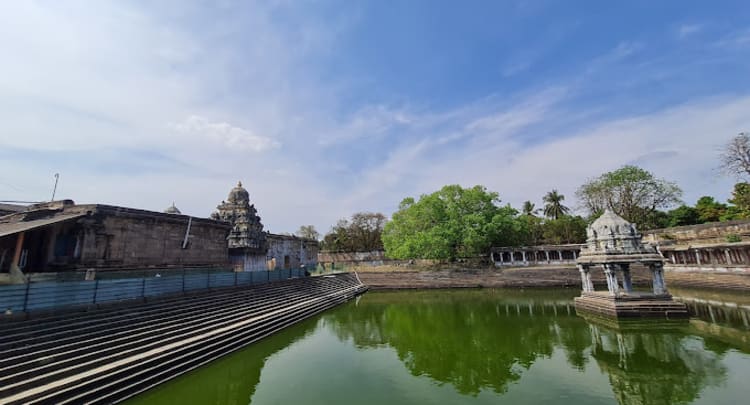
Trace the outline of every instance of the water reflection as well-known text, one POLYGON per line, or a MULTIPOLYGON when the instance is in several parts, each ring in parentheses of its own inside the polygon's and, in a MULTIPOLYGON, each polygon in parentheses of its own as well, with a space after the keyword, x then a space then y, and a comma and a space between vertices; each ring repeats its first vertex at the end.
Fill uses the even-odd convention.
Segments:
POLYGON ((706 349, 699 340, 685 335, 684 330, 688 325, 662 328, 651 322, 632 325, 632 329, 615 329, 590 323, 591 339, 591 354, 602 372, 607 374, 614 394, 620 404, 668 404, 689 403, 695 400, 704 388, 710 386, 717 386, 725 379, 727 371, 721 360, 720 354, 706 349))
POLYGON ((622 404, 662 404, 691 403, 707 387, 717 386, 726 378, 727 370, 722 361, 722 356, 731 346, 711 344, 715 340, 710 327, 695 334, 695 322, 670 324, 648 322, 628 325, 607 324, 583 319, 570 312, 568 297, 554 297, 548 292, 517 293, 506 291, 497 291, 484 293, 443 291, 438 294, 434 292, 395 293, 364 296, 353 311, 337 311, 326 316, 339 338, 345 341, 351 339, 359 348, 372 348, 386 345, 394 348, 412 375, 429 377, 439 384, 452 384, 459 393, 475 396, 487 388, 502 394, 538 360, 550 358, 555 348, 563 348, 568 365, 579 371, 585 370, 590 360, 594 360, 597 368, 607 375, 615 398, 622 404))
POLYGON ((316 328, 317 321, 311 319, 277 333, 270 339, 265 339, 226 357, 220 359, 183 376, 163 384, 127 402, 130 403, 155 404, 229 404, 248 403, 253 396, 260 381, 261 373, 267 360, 276 353, 283 350, 298 341, 310 335, 316 328))
POLYGON ((341 340, 351 339, 360 348, 388 345, 396 350, 399 358, 414 376, 429 376, 437 382, 452 384, 460 393, 474 395, 487 388, 499 393, 506 392, 508 383, 519 380, 523 371, 532 365, 537 358, 550 356, 556 343, 563 345, 577 366, 583 366, 587 358, 582 353, 587 331, 570 325, 581 322, 571 314, 571 301, 566 298, 557 299, 548 295, 529 298, 526 294, 506 291, 488 291, 481 295, 473 291, 443 291, 439 292, 423 291, 408 293, 384 293, 364 296, 353 311, 337 311, 325 316, 341 340))
POLYGON ((745 320, 750 319, 750 306, 744 304, 748 298, 709 296, 680 291, 674 295, 687 303, 695 317, 681 323, 615 323, 577 317, 572 302, 578 291, 444 290, 371 293, 295 326, 136 398, 135 403, 296 403, 319 404, 344 403, 388 403, 392 405, 418 403, 523 403, 556 402, 642 404, 674 404, 721 400, 730 403, 741 401, 746 387, 731 378, 750 372, 750 331, 745 320))

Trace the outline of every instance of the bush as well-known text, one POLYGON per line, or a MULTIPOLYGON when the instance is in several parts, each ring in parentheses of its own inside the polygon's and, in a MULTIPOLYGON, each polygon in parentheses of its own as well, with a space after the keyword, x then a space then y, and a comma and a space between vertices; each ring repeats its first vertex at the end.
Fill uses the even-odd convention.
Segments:
POLYGON ((742 240, 741 236, 736 234, 729 234, 727 235, 726 236, 726 241, 729 243, 734 243, 741 242, 742 240))

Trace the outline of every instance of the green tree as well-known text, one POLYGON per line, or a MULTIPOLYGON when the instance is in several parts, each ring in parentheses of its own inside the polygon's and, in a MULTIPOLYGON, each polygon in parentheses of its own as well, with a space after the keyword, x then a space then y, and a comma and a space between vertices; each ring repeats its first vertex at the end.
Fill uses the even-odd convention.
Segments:
POLYGON ((417 202, 412 198, 404 199, 390 221, 386 224, 383 234, 383 241, 387 256, 398 259, 420 258, 444 260, 480 255, 487 253, 492 245, 516 245, 524 240, 527 234, 524 223, 519 220, 517 211, 509 206, 499 206, 498 193, 488 192, 482 185, 464 189, 458 185, 449 185, 436 192, 421 196, 417 202))
POLYGON ((698 214, 700 223, 712 222, 716 222, 720 220, 722 216, 726 213, 727 207, 726 205, 718 202, 713 197, 707 196, 703 196, 696 202, 695 209, 698 214))
POLYGON ((563 205, 562 202, 565 198, 563 194, 559 194, 557 190, 553 189, 553 190, 547 193, 543 198, 545 204, 544 209, 544 215, 549 218, 556 219, 564 215, 568 214, 569 208, 563 205))
POLYGON ((535 216, 538 212, 540 210, 536 209, 535 204, 530 201, 525 201, 522 206, 522 210, 521 211, 523 215, 531 216, 535 216))
POLYGON ((521 229, 522 229, 524 237, 519 242, 520 245, 531 246, 542 244, 544 236, 544 219, 533 215, 522 215, 518 218, 522 223, 521 229))
POLYGON ((729 207, 727 211, 731 211, 731 218, 726 219, 745 219, 750 218, 750 183, 741 182, 736 184, 735 184, 731 199, 727 201, 735 206, 733 207, 729 207))
POLYGON ((701 223, 699 214, 697 210, 693 207, 682 205, 668 213, 669 217, 669 221, 668 226, 673 227, 675 226, 692 225, 701 223))
POLYGON ((556 219, 546 220, 543 226, 543 235, 546 243, 557 244, 584 243, 586 240, 586 231, 587 223, 585 219, 579 216, 564 215, 556 219))
POLYGON ((303 238, 312 239, 317 241, 320 237, 319 233, 313 225, 302 225, 295 234, 297 236, 303 238))
POLYGON ((661 216, 656 212, 660 209, 668 208, 681 202, 682 191, 675 183, 655 178, 650 172, 635 166, 625 166, 615 171, 606 173, 585 183, 577 190, 576 194, 583 207, 587 209, 591 215, 595 215, 607 208, 631 222, 644 225, 654 221, 654 216, 661 216))
POLYGON ((661 228, 665 228, 669 226, 670 221, 670 217, 669 213, 661 210, 645 210, 640 223, 639 222, 640 229, 645 230, 661 228))
POLYGON ((321 246, 322 250, 343 252, 346 251, 353 251, 353 245, 348 231, 349 223, 347 219, 340 219, 323 238, 321 246))

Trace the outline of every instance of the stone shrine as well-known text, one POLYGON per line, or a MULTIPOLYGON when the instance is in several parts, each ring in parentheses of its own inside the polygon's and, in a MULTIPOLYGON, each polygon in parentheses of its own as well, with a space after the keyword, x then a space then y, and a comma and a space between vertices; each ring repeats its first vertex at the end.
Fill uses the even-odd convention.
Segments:
POLYGON ((291 235, 278 235, 265 231, 257 210, 250 202, 249 192, 239 183, 230 191, 226 201, 222 201, 215 212, 210 215, 212 219, 225 222, 231 224, 231 229, 227 237, 227 245, 229 253, 229 258, 235 271, 263 271, 267 270, 301 268, 314 269, 317 265, 318 241, 302 238, 291 235))
POLYGON ((232 227, 227 239, 229 249, 241 249, 246 252, 251 253, 261 253, 265 255, 267 249, 266 234, 263 229, 263 225, 254 204, 250 204, 250 199, 248 191, 242 187, 242 183, 238 182, 237 186, 231 190, 226 201, 217 206, 217 211, 212 214, 210 218, 231 223, 232 227))
POLYGON ((606 210, 603 215, 587 228, 587 242, 576 262, 581 274, 582 292, 580 297, 575 298, 576 310, 614 317, 658 317, 679 318, 688 316, 687 310, 684 304, 673 301, 666 288, 663 273, 663 258, 654 247, 642 243, 642 236, 636 229, 635 225, 628 222, 610 210, 606 210), (630 265, 644 265, 650 269, 652 277, 652 292, 637 292, 633 290, 630 271, 630 265), (596 266, 602 266, 607 283, 608 291, 600 292, 594 290, 590 269, 596 266))

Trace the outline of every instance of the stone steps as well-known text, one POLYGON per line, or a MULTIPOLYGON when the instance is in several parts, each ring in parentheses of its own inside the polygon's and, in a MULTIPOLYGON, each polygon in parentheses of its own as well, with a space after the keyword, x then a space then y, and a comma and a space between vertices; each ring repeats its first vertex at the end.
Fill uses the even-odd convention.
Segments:
POLYGON ((680 302, 673 301, 671 297, 667 295, 659 296, 641 296, 619 297, 615 298, 604 294, 583 293, 581 296, 574 299, 577 312, 587 312, 617 318, 666 318, 670 319, 685 318, 689 316, 686 306, 680 302))
POLYGON ((64 322, 50 318, 44 323, 37 320, 0 325, 0 403, 110 403, 120 401, 270 334, 280 329, 339 304, 365 291, 366 287, 352 274, 340 274, 335 276, 317 277, 291 280, 238 290, 216 292, 196 298, 186 298, 136 306, 130 309, 95 311, 69 318, 64 322))

